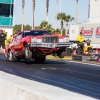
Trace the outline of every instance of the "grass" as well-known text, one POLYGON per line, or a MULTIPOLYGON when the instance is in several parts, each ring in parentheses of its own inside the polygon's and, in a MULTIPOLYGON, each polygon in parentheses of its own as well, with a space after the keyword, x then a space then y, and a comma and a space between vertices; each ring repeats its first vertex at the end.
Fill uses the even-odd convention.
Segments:
POLYGON ((72 60, 72 57, 70 56, 65 56, 64 58, 60 58, 57 56, 55 56, 50 55, 46 56, 47 59, 51 59, 62 60, 72 60))

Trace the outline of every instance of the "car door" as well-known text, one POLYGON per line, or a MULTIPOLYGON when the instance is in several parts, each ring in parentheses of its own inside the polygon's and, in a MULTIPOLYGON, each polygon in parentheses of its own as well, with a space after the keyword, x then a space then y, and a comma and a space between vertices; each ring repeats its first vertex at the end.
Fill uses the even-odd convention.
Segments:
POLYGON ((23 48, 22 33, 22 32, 18 34, 15 39, 14 44, 14 52, 15 50, 17 54, 18 53, 22 52, 23 48))

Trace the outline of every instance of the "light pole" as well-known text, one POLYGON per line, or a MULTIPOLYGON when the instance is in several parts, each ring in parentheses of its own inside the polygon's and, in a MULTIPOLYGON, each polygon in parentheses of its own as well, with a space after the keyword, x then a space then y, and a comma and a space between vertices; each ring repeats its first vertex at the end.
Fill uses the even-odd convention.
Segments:
POLYGON ((60 1, 60 14, 61 12, 61 0, 60 1))
POLYGON ((32 0, 32 31, 34 28, 34 17, 35 5, 35 0, 32 0))
MULTIPOLYGON (((60 1, 60 14, 62 12, 61 9, 61 0, 60 1)), ((62 34, 62 19, 60 25, 61 23, 61 36, 62 34)))
POLYGON ((78 24, 78 0, 76 0, 76 24, 78 24))
POLYGON ((55 17, 56 21, 56 25, 55 30, 57 29, 57 21, 58 9, 58 0, 56 0, 56 19, 55 17))
POLYGON ((23 31, 24 21, 24 12, 25 0, 22 0, 22 24, 21 31, 23 31))
POLYGON ((90 20, 90 0, 89 0, 89 4, 88 11, 88 17, 90 20))
POLYGON ((49 4, 49 0, 46 0, 46 19, 48 23, 48 14, 49 4))

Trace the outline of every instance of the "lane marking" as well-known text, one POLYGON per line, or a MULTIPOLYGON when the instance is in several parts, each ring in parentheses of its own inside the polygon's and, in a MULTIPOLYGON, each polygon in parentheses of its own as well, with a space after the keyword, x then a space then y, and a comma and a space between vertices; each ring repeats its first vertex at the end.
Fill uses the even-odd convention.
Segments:
POLYGON ((70 63, 71 61, 73 63, 86 65, 99 66, 100 68, 100 65, 98 64, 94 64, 83 62, 74 61, 68 60, 64 61, 66 60, 61 61, 60 59, 59 61, 56 59, 46 59, 48 60, 60 62, 70 63))
POLYGON ((96 64, 92 64, 84 62, 80 62, 72 61, 66 61, 69 62, 73 62, 78 64, 79 62, 79 64, 88 65, 100 66, 100 65, 96 64))

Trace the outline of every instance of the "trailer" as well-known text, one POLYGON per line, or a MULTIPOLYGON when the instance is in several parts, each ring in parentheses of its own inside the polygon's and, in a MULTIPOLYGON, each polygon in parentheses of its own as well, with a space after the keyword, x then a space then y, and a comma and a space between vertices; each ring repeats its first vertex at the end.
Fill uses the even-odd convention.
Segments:
POLYGON ((77 43, 74 42, 77 40, 77 37, 81 31, 84 36, 86 41, 87 39, 91 40, 91 45, 95 51, 96 48, 100 48, 100 23, 84 23, 84 24, 70 25, 69 34, 69 39, 72 44, 70 46, 71 49, 76 48, 77 48, 77 43))

